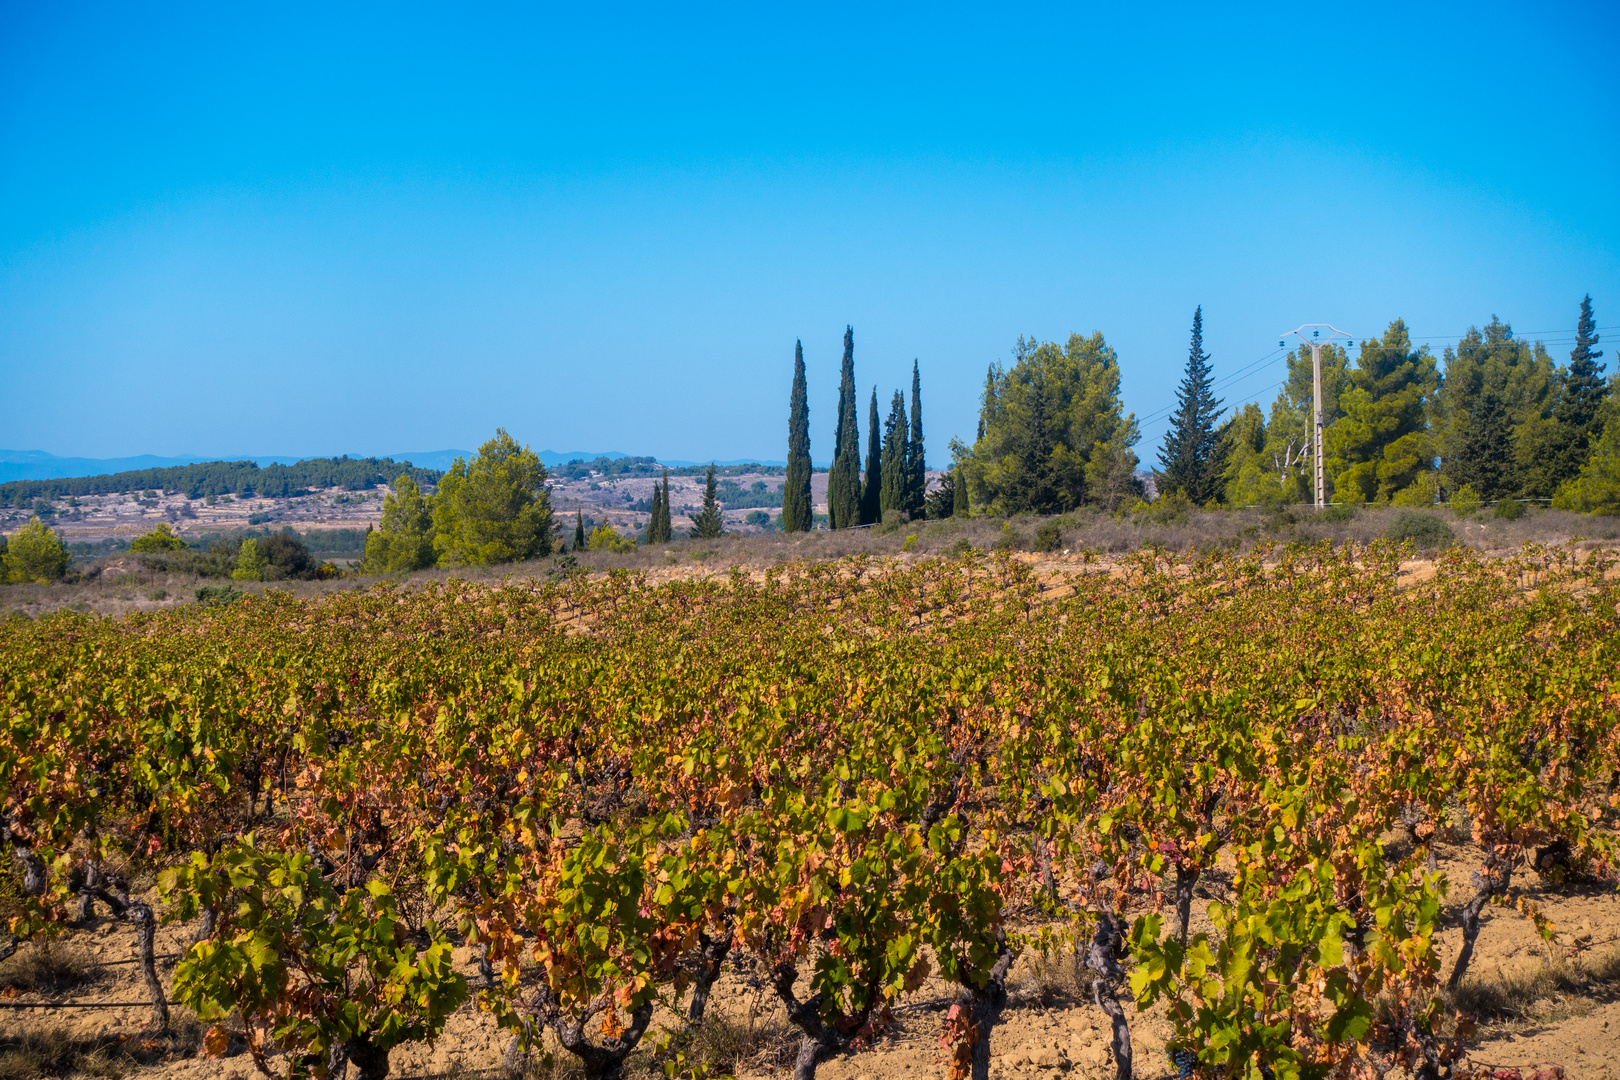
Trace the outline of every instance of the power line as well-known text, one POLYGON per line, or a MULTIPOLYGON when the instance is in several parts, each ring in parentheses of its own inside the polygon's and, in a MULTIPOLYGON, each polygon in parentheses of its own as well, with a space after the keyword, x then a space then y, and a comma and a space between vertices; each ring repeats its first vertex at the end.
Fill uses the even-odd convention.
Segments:
MULTIPOLYGON (((1268 361, 1273 362, 1291 355, 1294 350, 1274 350, 1265 356, 1214 382, 1210 388, 1211 392, 1224 388, 1267 365, 1268 361)), ((1544 345, 1574 345, 1580 340, 1575 331, 1566 330, 1516 332, 1512 342, 1530 344, 1526 339, 1540 335, 1534 343, 1544 345), (1547 340, 1550 335, 1568 335, 1566 339, 1547 340)), ((1180 406, 1176 403, 1163 407, 1138 419, 1138 424, 1145 426, 1167 418, 1180 406)), ((1376 339, 1369 339, 1372 343, 1363 345, 1348 344, 1340 347, 1347 352, 1352 347, 1365 351, 1400 349, 1406 351, 1414 346, 1405 347, 1377 345, 1376 339)), ((1462 340, 1470 335, 1465 333, 1458 335, 1410 335, 1414 342, 1426 343, 1436 340, 1462 340)), ((1620 325, 1594 327, 1594 334, 1606 331, 1620 331, 1620 325)), ((1286 385, 1288 380, 1283 381, 1254 393, 1261 394, 1286 385)))

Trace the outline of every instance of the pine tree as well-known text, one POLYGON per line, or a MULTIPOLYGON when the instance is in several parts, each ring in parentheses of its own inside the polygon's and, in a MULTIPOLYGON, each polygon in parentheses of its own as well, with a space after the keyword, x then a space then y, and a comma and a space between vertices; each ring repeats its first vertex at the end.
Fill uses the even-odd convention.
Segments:
POLYGON ((1479 395, 1474 410, 1466 419, 1460 432, 1460 451, 1453 463, 1452 478, 1458 485, 1471 485, 1482 499, 1493 501, 1513 495, 1514 467, 1512 422, 1502 397, 1493 390, 1486 390, 1479 395))
POLYGON ((895 390, 891 403, 891 407, 883 432, 882 469, 882 496, 880 502, 880 519, 891 510, 906 510, 908 471, 906 458, 907 420, 904 399, 900 391, 895 390))
POLYGON ((806 376, 801 342, 796 342, 794 373, 790 404, 788 455, 786 474, 783 491, 782 523, 785 532, 810 531, 813 521, 811 487, 812 474, 806 376))
POLYGON ((712 462, 707 470, 705 478, 705 490, 702 511, 694 517, 690 536, 695 539, 711 539, 720 537, 723 533, 723 518, 717 495, 716 467, 712 462))
POLYGON ((908 475, 904 508, 915 518, 921 518, 924 507, 927 477, 920 399, 920 368, 915 358, 911 394, 910 432, 905 451, 908 475))
POLYGON ((576 528, 574 532, 571 548, 574 552, 584 552, 586 544, 586 535, 582 517, 582 510, 576 507, 576 528))
POLYGON ((861 492, 859 474, 859 440, 853 360, 853 329, 847 326, 844 341, 844 351, 840 383, 839 417, 835 435, 834 457, 829 474, 828 495, 830 526, 835 529, 852 527, 860 523, 861 492))
POLYGON ((1602 407, 1608 393, 1608 383, 1603 377, 1604 365, 1597 362, 1603 353, 1593 347, 1599 342, 1591 298, 1588 294, 1581 303, 1576 346, 1572 351, 1570 363, 1563 376, 1559 400, 1553 411, 1554 429, 1546 455, 1551 459, 1548 470, 1555 487, 1578 476, 1591 454, 1591 449, 1602 435, 1602 407))
POLYGON ((1172 414, 1159 459, 1162 466, 1159 483, 1160 492, 1169 493, 1179 489, 1193 502, 1202 504, 1220 495, 1222 466, 1222 439, 1217 428, 1222 402, 1214 397, 1210 387, 1213 382, 1209 359, 1202 346, 1201 304, 1195 312, 1189 356, 1183 379, 1177 392, 1178 410, 1172 414))
POLYGON ((868 445, 860 508, 861 524, 868 525, 880 522, 882 518, 883 506, 884 467, 876 391, 875 385, 870 400, 868 424, 868 445))

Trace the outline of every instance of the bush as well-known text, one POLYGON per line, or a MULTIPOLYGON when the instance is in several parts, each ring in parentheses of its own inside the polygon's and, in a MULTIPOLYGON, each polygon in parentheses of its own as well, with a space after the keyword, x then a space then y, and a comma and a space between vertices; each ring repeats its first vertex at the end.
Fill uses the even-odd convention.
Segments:
POLYGON ((1465 484, 1454 493, 1450 502, 1450 507, 1458 517, 1467 517, 1477 512, 1482 504, 1480 497, 1476 489, 1470 484, 1465 484))
POLYGON ((1525 504, 1515 499, 1505 499, 1497 502, 1493 508, 1493 516, 1498 519, 1512 521, 1521 518, 1526 510, 1525 504))
POLYGON ((62 579, 72 559, 60 538, 35 517, 10 537, 4 558, 5 580, 20 583, 30 582, 49 583, 62 579))
POLYGON ((1328 523, 1346 523, 1354 519, 1356 512, 1356 507, 1350 503, 1342 504, 1336 503, 1325 507, 1319 516, 1319 520, 1328 523))
POLYGON ((271 520, 271 516, 267 513, 254 513, 249 516, 248 523, 251 526, 265 524, 271 520))
POLYGON ((129 551, 142 553, 183 550, 187 548, 186 542, 174 534, 167 523, 161 523, 151 532, 137 538, 130 543, 129 551))
POLYGON ((257 539, 249 538, 242 542, 237 554, 237 565, 230 574, 234 581, 256 581, 262 579, 265 561, 260 551, 257 539))
POLYGON ((1414 510, 1403 510, 1398 513, 1385 532, 1385 538, 1396 542, 1411 541, 1418 550, 1432 550, 1445 547, 1456 541, 1449 525, 1433 513, 1414 510))
POLYGON ((200 586, 195 591, 195 598, 198 603, 204 606, 226 605, 236 601, 246 594, 229 585, 223 586, 200 586))
POLYGON ((304 542, 289 528, 277 533, 273 533, 259 541, 258 548, 264 562, 263 575, 264 580, 277 580, 285 578, 309 579, 317 575, 318 566, 304 542))
POLYGON ((587 538, 587 550, 592 552, 633 553, 637 546, 633 537, 621 537, 610 525, 603 523, 595 528, 587 538))
POLYGON ((1040 525, 1036 532, 1034 548, 1038 552, 1054 552, 1060 550, 1062 546, 1062 533, 1058 521, 1054 519, 1047 521, 1040 525))

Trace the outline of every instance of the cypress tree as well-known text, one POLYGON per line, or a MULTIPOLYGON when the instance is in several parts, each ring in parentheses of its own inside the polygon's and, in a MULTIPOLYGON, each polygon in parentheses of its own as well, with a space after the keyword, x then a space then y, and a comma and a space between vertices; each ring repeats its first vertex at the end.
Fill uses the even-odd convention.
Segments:
POLYGON ((811 487, 812 473, 806 378, 801 341, 796 343, 794 371, 790 406, 787 470, 783 491, 782 521, 784 532, 810 531, 813 521, 811 487))
POLYGON ((667 467, 663 472, 663 490, 660 508, 660 541, 667 543, 673 539, 671 509, 671 497, 669 477, 667 467))
POLYGON ((655 481, 651 502, 651 507, 647 530, 647 544, 659 543, 660 511, 662 496, 661 484, 655 481))
POLYGON ((1514 494, 1514 466, 1512 422, 1502 398, 1495 390, 1486 390, 1479 395, 1473 410, 1462 427, 1459 452, 1453 462, 1452 478, 1459 485, 1471 485, 1482 499, 1497 500, 1514 494))
POLYGON ((707 470, 705 480, 705 491, 702 510, 693 520, 691 535, 693 539, 711 539, 720 537, 723 532, 723 518, 717 495, 716 467, 712 462, 707 470))
POLYGON ((1604 365, 1597 362, 1603 353, 1593 347, 1599 342, 1591 298, 1588 294, 1581 303, 1577 331, 1577 343, 1572 351, 1570 363, 1563 376, 1559 398, 1553 412, 1553 420, 1556 426, 1550 455, 1553 459, 1549 470, 1554 486, 1576 478, 1586 464, 1592 448, 1602 435, 1602 406, 1608 392, 1607 380, 1603 378, 1604 365))
POLYGON ((860 507, 861 525, 874 524, 881 521, 883 509, 884 464, 882 458, 882 443, 880 433, 876 390, 874 386, 870 401, 868 425, 869 432, 865 472, 860 507))
POLYGON ((1217 425, 1223 403, 1211 392, 1212 376, 1208 354, 1203 352, 1201 304, 1194 313, 1189 356, 1183 379, 1177 391, 1178 410, 1172 415, 1159 457, 1162 468, 1159 486, 1164 494, 1180 489, 1194 502, 1202 504, 1219 495, 1221 489, 1222 441, 1217 425))
POLYGON ((856 394, 853 365, 853 329, 847 326, 844 341, 844 350, 840 383, 839 417, 835 435, 834 459, 829 473, 828 496, 830 524, 835 529, 852 527, 860 523, 859 439, 856 406, 856 394))
POLYGON ((907 421, 903 395, 896 389, 892 399, 890 412, 884 427, 882 459, 882 497, 880 503, 880 517, 892 509, 906 510, 908 472, 906 458, 907 421))
POLYGON ((968 490, 964 471, 959 464, 954 470, 953 496, 954 496, 953 516, 964 518, 968 516, 970 511, 968 490))
POLYGON ((917 360, 914 360, 911 400, 910 431, 905 451, 908 473, 904 508, 909 511, 913 518, 920 518, 924 509, 927 481, 920 399, 920 371, 917 360))
POLYGON ((582 517, 582 510, 576 508, 576 524, 572 544, 572 550, 576 552, 582 552, 586 545, 586 537, 582 517))

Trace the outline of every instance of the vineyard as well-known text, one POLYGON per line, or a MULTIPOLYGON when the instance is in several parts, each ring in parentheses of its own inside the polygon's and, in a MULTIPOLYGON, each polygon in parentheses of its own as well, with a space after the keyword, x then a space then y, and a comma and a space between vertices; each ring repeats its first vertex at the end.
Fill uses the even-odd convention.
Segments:
POLYGON ((1103 1026, 1109 1051, 1092 1075, 1265 1078, 1504 1075, 1473 1056, 1477 1023, 1459 990, 1501 919, 1535 928, 1549 957, 1570 957, 1593 943, 1547 915, 1543 898, 1571 889, 1614 903, 1620 760, 1616 721, 1620 586, 1605 554, 1539 547, 1502 560, 1452 548, 1426 579, 1402 574, 1399 549, 1349 544, 1184 562, 1145 552, 1110 567, 1051 578, 1008 556, 824 562, 654 586, 630 573, 500 587, 453 581, 298 599, 272 591, 226 605, 102 619, 68 613, 8 622, 0 642, 0 828, 15 862, 10 949, 31 949, 96 917, 118 917, 151 999, 147 1036, 169 1028, 171 1004, 201 1019, 205 1055, 246 1055, 267 1075, 387 1077, 393 1055, 439 1038, 457 1011, 480 1010, 509 1034, 508 1068, 552 1058, 586 1077, 705 1075, 693 1048, 724 978, 768 996, 796 1035, 788 1071, 806 1080, 824 1063, 869 1053, 925 984, 951 996, 932 1013, 937 1077, 987 1077, 1017 962, 1062 964, 1103 1026), (180 928, 187 950, 166 975, 152 959, 159 928, 180 928), (1477 858, 1465 874, 1440 867, 1435 845, 1458 834, 1477 858), (1133 1032, 1150 1015, 1170 1033, 1150 1056, 1133 1032), (1441 929, 1460 925, 1460 949, 1440 948, 1441 929), (451 962, 471 946, 476 971, 451 962))

